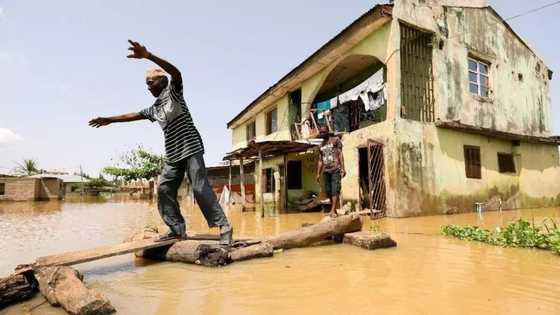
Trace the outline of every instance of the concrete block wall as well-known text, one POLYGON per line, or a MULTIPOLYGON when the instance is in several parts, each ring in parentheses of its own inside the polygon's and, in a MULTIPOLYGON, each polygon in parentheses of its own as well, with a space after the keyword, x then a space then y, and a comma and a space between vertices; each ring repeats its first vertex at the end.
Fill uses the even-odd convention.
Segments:
POLYGON ((4 184, 4 194, 0 196, 0 200, 11 201, 31 201, 36 200, 38 196, 39 184, 39 179, 31 178, 0 178, 0 184, 4 184))

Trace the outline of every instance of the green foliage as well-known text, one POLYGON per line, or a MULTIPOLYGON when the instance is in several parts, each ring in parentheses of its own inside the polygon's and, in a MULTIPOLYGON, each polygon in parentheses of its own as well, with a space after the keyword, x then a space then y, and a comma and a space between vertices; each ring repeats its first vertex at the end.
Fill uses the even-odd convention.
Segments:
POLYGON ((488 230, 482 229, 476 226, 467 226, 463 227, 454 225, 447 225, 442 228, 442 233, 447 236, 452 236, 463 240, 484 242, 488 242, 491 233, 488 230))
POLYGON ((84 186, 87 188, 94 188, 98 189, 102 188, 113 187, 114 185, 110 182, 101 176, 98 178, 92 178, 88 181, 84 183, 84 186))
POLYGON ((40 173, 40 169, 39 169, 37 161, 36 161, 32 159, 25 159, 20 163, 16 163, 16 166, 14 170, 14 173, 18 175, 25 176, 30 176, 35 175, 40 173))
POLYGON ((451 236, 463 240, 483 242, 497 246, 508 247, 513 247, 536 248, 550 250, 560 254, 560 230, 554 221, 550 220, 553 226, 547 226, 546 221, 541 225, 536 225, 523 219, 507 224, 504 228, 499 227, 492 231, 475 226, 467 226, 447 225, 442 227, 442 234, 446 236, 451 236))
POLYGON ((163 163, 163 157, 152 153, 144 149, 140 146, 128 152, 121 157, 121 161, 126 167, 114 166, 110 166, 103 168, 103 173, 114 176, 116 178, 121 178, 127 181, 142 179, 146 179, 148 180, 158 175, 161 171, 163 163))

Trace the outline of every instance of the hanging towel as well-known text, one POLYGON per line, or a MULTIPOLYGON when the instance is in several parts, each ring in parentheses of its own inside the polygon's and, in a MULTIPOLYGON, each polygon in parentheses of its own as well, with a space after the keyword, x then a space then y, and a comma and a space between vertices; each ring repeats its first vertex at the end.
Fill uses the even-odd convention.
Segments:
POLYGON ((382 69, 371 76, 355 87, 345 92, 338 97, 338 101, 342 104, 347 102, 354 101, 361 99, 364 106, 364 111, 367 111, 379 108, 384 103, 385 99, 384 94, 382 98, 377 98, 382 95, 378 93, 383 90, 385 85, 383 79, 384 81, 383 69, 382 69))

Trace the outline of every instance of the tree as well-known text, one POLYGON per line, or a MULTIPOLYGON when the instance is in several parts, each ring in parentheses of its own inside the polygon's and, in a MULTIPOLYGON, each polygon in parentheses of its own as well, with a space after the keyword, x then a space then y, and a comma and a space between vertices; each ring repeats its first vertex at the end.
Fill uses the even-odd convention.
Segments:
POLYGON ((32 159, 25 159, 20 163, 16 163, 16 166, 14 170, 14 173, 21 176, 30 176, 35 175, 40 173, 40 169, 39 169, 37 161, 36 161, 32 159))
POLYGON ((138 147, 125 153, 120 159, 121 163, 125 165, 125 167, 118 166, 109 166, 104 168, 103 172, 109 175, 111 175, 118 179, 121 178, 127 181, 141 179, 145 179, 149 180, 160 174, 163 164, 163 157, 150 152, 146 150, 141 146, 138 147))

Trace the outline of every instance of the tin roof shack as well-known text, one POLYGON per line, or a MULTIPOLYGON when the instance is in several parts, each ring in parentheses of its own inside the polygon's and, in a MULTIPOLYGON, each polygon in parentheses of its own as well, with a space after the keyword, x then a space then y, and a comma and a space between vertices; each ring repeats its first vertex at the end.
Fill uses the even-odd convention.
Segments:
POLYGON ((44 178, 22 177, 0 177, 0 200, 9 201, 36 201, 43 200, 62 199, 64 195, 63 185, 62 180, 55 178, 44 178))
MULTIPOLYGON (((207 169, 208 178, 211 186, 216 193, 222 193, 224 186, 231 186, 230 191, 241 194, 241 189, 240 166, 239 164, 232 163, 231 167, 228 165, 222 165, 208 166, 207 169), (230 181, 230 172, 231 174, 231 184, 230 181)), ((244 171, 243 169, 245 190, 247 195, 254 195, 255 188, 254 167, 254 163, 244 164, 244 171)))
POLYGON ((58 178, 63 181, 64 194, 69 193, 80 191, 82 190, 84 183, 88 182, 88 180, 78 175, 73 175, 65 173, 48 173, 44 174, 37 174, 30 177, 37 178, 58 178))
MULTIPOLYGON (((560 166, 558 148, 559 138, 551 136, 551 103, 549 89, 552 72, 530 46, 483 0, 397 0, 389 5, 378 5, 368 11, 251 103, 227 124, 232 131, 232 151, 243 150, 252 141, 290 141, 311 139, 316 136, 318 127, 325 126, 342 135, 347 174, 342 183, 342 198, 360 208, 373 208, 385 211, 387 215, 397 217, 471 211, 474 203, 483 202, 488 210, 560 205, 560 166)), ((303 155, 301 173, 304 188, 319 192, 321 187, 314 183, 316 154, 303 155)), ((262 171, 275 174, 283 154, 263 157, 262 171)), ((268 191, 272 185, 269 176, 261 176, 255 188, 268 191)), ((287 156, 288 161, 302 156, 294 154, 287 156)))
MULTIPOLYGON (((243 180, 241 180, 240 169, 239 163, 232 163, 231 168, 227 161, 221 165, 207 166, 206 170, 209 182, 213 190, 218 196, 222 193, 224 186, 231 186, 230 190, 242 196, 245 192, 245 201, 254 201, 255 184, 254 171, 254 163, 244 163, 243 172, 243 180), (230 173, 231 175, 231 184, 230 181, 230 173), (242 186, 244 186, 244 192, 242 187, 242 186)), ((178 197, 184 199, 182 198, 190 199, 192 192, 187 176, 185 176, 178 190, 178 197)))

